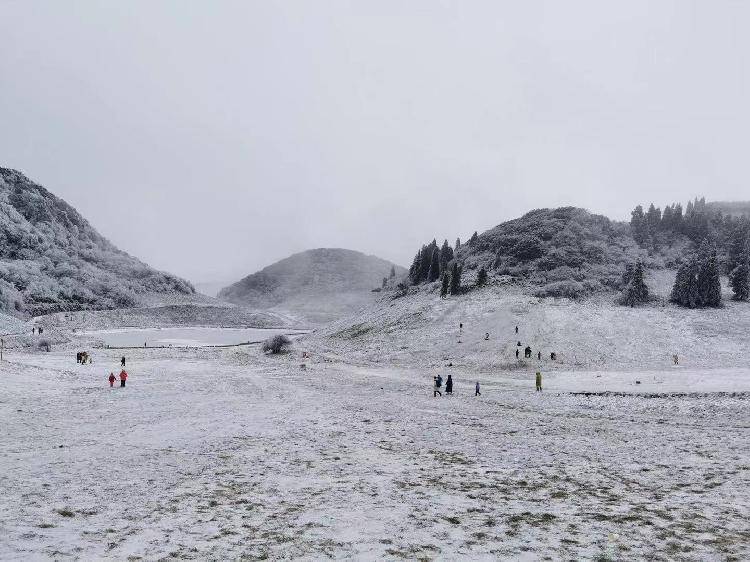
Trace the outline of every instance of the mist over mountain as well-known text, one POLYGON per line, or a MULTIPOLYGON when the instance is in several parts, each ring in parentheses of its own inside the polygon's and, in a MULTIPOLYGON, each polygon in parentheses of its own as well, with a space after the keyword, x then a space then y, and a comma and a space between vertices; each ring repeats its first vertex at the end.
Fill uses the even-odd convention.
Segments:
POLYGON ((117 248, 94 229, 73 207, 21 173, 12 169, 0 168, 0 309, 9 313, 37 315, 72 310, 123 308, 138 305, 146 294, 192 294, 194 290, 190 283, 173 275, 156 270, 117 248))
POLYGON ((296 314, 310 322, 325 322, 354 311, 366 304, 372 303, 385 281, 392 284, 405 273, 405 269, 381 258, 346 249, 321 248, 301 252, 279 261, 221 290, 218 297, 233 303, 259 309, 269 309, 296 314))

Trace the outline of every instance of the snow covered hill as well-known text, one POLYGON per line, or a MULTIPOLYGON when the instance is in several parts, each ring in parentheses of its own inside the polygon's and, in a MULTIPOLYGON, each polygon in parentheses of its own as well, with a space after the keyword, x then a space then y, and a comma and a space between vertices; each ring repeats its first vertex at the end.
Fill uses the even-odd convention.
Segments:
POLYGON ((349 314, 374 301, 377 293, 373 289, 380 290, 384 278, 394 280, 400 278, 406 272, 403 268, 383 259, 347 249, 320 248, 295 254, 263 269, 220 291, 218 298, 257 309, 270 310, 295 315, 305 321, 323 323, 349 314))
POLYGON ((724 307, 719 309, 688 310, 669 304, 666 297, 674 271, 657 271, 649 274, 647 280, 657 298, 651 305, 633 308, 615 305, 611 294, 602 294, 588 299, 542 298, 531 295, 526 287, 506 279, 455 297, 440 299, 438 282, 411 289, 402 297, 397 291, 386 294, 376 303, 355 315, 330 324, 311 336, 310 345, 352 362, 442 368, 448 364, 481 372, 517 371, 522 377, 539 368, 546 372, 553 370, 633 370, 673 368, 672 355, 678 354, 681 367, 747 367, 746 351, 750 342, 750 303, 731 301, 726 284, 724 307), (525 360, 523 350, 528 345, 532 350, 532 357, 525 360), (549 359, 552 352, 557 354, 556 360, 549 359))
POLYGON ((71 206, 19 172, 11 169, 0 168, 0 311, 18 315, 38 315, 62 311, 124 308, 140 304, 145 293, 190 295, 195 291, 188 282, 167 273, 157 271, 117 248, 102 236, 71 206))

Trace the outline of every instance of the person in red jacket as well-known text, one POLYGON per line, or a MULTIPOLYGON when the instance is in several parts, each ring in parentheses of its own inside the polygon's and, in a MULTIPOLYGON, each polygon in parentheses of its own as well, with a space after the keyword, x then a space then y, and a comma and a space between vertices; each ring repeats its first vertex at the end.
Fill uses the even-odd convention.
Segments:
POLYGON ((128 376, 127 372, 123 369, 119 375, 120 379, 120 386, 125 388, 126 384, 126 380, 128 376))
POLYGON ((116 379, 115 375, 112 373, 111 372, 108 378, 110 386, 112 388, 116 379))

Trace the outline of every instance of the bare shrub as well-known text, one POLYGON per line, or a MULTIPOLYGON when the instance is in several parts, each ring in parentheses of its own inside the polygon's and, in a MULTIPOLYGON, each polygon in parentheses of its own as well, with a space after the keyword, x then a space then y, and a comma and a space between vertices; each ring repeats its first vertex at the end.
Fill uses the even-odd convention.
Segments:
POLYGON ((262 352, 267 353, 278 354, 286 350, 292 343, 289 337, 282 334, 277 334, 266 340, 262 346, 262 352))
POLYGON ((51 350, 51 344, 49 340, 45 339, 40 339, 37 345, 37 348, 41 351, 50 352, 51 350))

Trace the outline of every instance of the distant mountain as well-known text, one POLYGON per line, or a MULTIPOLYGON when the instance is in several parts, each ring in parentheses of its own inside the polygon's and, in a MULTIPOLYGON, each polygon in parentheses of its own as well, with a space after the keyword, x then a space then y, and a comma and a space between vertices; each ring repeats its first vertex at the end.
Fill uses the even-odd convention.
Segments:
POLYGON ((245 305, 257 309, 267 309, 295 315, 305 320, 316 323, 327 322, 350 313, 375 300, 376 294, 373 289, 380 290, 384 276, 389 279, 392 267, 396 275, 391 283, 403 276, 405 269, 388 261, 352 250, 323 248, 310 250, 293 255, 263 269, 220 291, 218 297, 233 303, 245 305))
POLYGON ((145 294, 191 294, 195 291, 187 281, 152 268, 117 248, 102 236, 70 205, 17 171, 0 167, 0 309, 17 314, 37 315, 62 311, 123 308, 139 304, 145 294))

